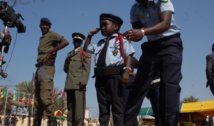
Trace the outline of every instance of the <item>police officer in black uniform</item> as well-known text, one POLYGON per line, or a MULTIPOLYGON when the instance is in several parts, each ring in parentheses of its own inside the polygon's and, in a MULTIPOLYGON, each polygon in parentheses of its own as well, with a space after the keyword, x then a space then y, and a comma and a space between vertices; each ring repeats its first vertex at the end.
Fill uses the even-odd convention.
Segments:
POLYGON ((214 96, 214 75, 213 77, 214 73, 214 43, 212 46, 212 53, 208 54, 206 57, 206 72, 207 82, 206 87, 210 87, 210 90, 214 96))
POLYGON ((130 14, 133 29, 129 30, 124 33, 126 37, 133 41, 139 41, 145 36, 147 36, 148 42, 144 42, 141 47, 142 47, 143 53, 140 58, 139 65, 137 73, 135 82, 135 86, 133 90, 130 94, 126 108, 124 123, 125 126, 133 126, 135 122, 137 116, 140 110, 142 102, 149 91, 151 86, 151 83, 155 76, 157 71, 161 72, 160 73, 159 100, 157 100, 158 108, 159 113, 157 117, 157 122, 156 126, 177 126, 177 120, 179 105, 179 100, 180 88, 179 84, 182 78, 181 70, 182 60, 182 49, 183 51, 182 41, 180 37, 180 28, 176 25, 174 17, 174 8, 170 0, 136 0, 136 3, 132 6, 130 14))

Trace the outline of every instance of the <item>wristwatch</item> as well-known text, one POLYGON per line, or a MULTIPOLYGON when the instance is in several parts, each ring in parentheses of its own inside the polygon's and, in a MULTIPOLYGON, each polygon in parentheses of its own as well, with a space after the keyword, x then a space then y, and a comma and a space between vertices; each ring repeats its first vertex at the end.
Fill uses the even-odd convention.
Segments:
POLYGON ((127 70, 132 71, 132 68, 130 67, 123 67, 123 70, 129 69, 127 70))
POLYGON ((145 34, 145 31, 142 27, 141 30, 142 33, 144 37, 145 34))

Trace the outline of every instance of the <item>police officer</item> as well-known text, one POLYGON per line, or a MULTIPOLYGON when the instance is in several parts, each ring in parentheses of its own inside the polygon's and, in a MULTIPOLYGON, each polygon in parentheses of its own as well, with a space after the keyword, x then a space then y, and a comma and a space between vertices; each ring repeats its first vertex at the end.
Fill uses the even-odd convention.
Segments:
POLYGON ((56 57, 57 55, 57 51, 63 48, 69 44, 69 42, 61 35, 55 32, 50 30, 52 24, 50 20, 45 17, 40 19, 40 27, 42 34, 42 35, 39 40, 38 53, 36 68, 37 68, 35 76, 35 109, 34 122, 33 126, 40 126, 43 113, 45 110, 47 117, 48 115, 48 126, 56 126, 57 124, 55 116, 54 118, 55 107, 53 103, 52 96, 54 85, 53 78, 54 80, 55 69, 55 65, 54 67, 56 57))
POLYGON ((140 64, 138 69, 135 82, 135 86, 133 90, 130 94, 126 108, 125 121, 124 125, 127 126, 133 126, 133 125, 140 110, 143 101, 150 89, 150 85, 158 69, 160 71, 159 102, 159 114, 157 118, 158 122, 157 126, 177 126, 177 116, 179 105, 179 100, 180 88, 179 84, 182 78, 181 70, 182 60, 182 41, 180 37, 180 28, 176 25, 174 17, 174 9, 172 4, 170 0, 136 0, 136 3, 132 6, 130 14, 133 29, 129 30, 124 33, 126 37, 133 41, 139 41, 145 36, 147 36, 148 42, 144 42, 141 47, 143 51, 143 53, 140 58, 139 63, 140 64))
POLYGON ((85 37, 83 34, 76 32, 72 34, 72 35, 74 47, 74 51, 69 52, 65 60, 64 66, 64 70, 67 75, 66 78, 65 86, 65 90, 67 93, 67 103, 68 113, 67 122, 68 126, 83 126, 84 124, 85 111, 86 103, 85 95, 86 87, 89 77, 90 73, 91 61, 91 56, 85 52, 83 50, 81 46, 85 37))
POLYGON ((206 72, 207 82, 206 87, 209 87, 210 85, 210 90, 214 96, 214 75, 213 77, 214 71, 214 43, 212 46, 212 53, 208 54, 206 57, 206 72))
POLYGON ((128 83, 129 79, 129 72, 133 70, 131 70, 131 58, 135 51, 133 47, 129 41, 119 33, 120 28, 123 22, 121 18, 112 14, 105 13, 101 14, 99 19, 100 21, 100 28, 95 28, 97 29, 90 30, 85 43, 84 48, 88 52, 95 55, 95 67, 94 71, 96 79, 95 82, 97 97, 99 108, 99 122, 101 126, 108 126, 111 112, 113 117, 113 122, 115 126, 123 126, 125 100, 124 102, 124 92, 125 88, 122 84, 128 83), (90 44, 92 36, 98 32, 100 29, 102 34, 105 38, 100 40, 97 44, 90 44))

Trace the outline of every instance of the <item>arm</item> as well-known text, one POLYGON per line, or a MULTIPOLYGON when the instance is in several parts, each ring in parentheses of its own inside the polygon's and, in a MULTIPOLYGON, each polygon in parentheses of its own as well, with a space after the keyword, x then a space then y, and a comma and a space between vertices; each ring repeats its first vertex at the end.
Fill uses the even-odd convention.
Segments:
POLYGON ((60 50, 70 44, 69 43, 65 38, 62 38, 59 43, 54 49, 49 52, 49 54, 53 54, 51 53, 56 52, 59 50, 60 50))
POLYGON ((155 35, 160 34, 168 30, 170 27, 172 15, 172 12, 170 11, 165 11, 160 14, 161 20, 161 22, 156 25, 152 27, 146 28, 144 29, 145 33, 144 35, 155 35))
POLYGON ((5 39, 3 38, 7 39, 11 39, 11 35, 10 35, 9 31, 3 31, 5 32, 1 32, 0 35, 0 39, 5 39))
POLYGON ((84 52, 85 53, 83 59, 83 63, 82 72, 83 70, 82 77, 82 81, 80 83, 83 85, 87 85, 88 80, 89 78, 91 66, 91 55, 88 54, 84 52))
POLYGON ((129 73, 131 72, 130 69, 127 68, 131 68, 131 56, 130 55, 126 57, 126 65, 125 63, 126 68, 123 73, 122 76, 121 83, 125 85, 127 85, 129 80, 129 73))
POLYGON ((168 30, 170 27, 172 15, 172 12, 170 11, 165 11, 160 13, 161 21, 157 24, 151 27, 145 28, 143 28, 143 25, 139 22, 132 23, 132 25, 133 29, 129 30, 124 33, 125 36, 132 41, 137 41, 141 40, 144 36, 149 35, 156 35, 164 32, 168 30))
POLYGON ((65 60, 64 63, 64 68, 63 69, 65 73, 67 73, 70 61, 70 56, 68 55, 65 60))
POLYGON ((59 50, 60 50, 70 44, 69 43, 65 38, 62 38, 59 43, 55 48, 48 52, 48 53, 45 59, 44 60, 45 65, 46 64, 51 56, 52 54, 53 53, 58 51, 59 50))
POLYGON ((98 33, 100 29, 99 28, 95 28, 97 29, 94 29, 90 31, 89 32, 87 38, 86 37, 85 43, 83 49, 85 52, 87 49, 88 45, 90 45, 91 41, 91 39, 93 35, 98 33))
POLYGON ((212 84, 213 83, 212 80, 212 68, 213 62, 212 57, 208 55, 206 58, 206 75, 208 83, 208 84, 212 84))

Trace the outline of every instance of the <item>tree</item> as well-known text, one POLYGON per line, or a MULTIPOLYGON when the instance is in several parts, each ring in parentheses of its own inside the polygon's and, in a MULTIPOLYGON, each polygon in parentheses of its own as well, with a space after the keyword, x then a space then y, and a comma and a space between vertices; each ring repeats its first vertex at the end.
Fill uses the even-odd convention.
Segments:
POLYGON ((181 103, 185 103, 196 102, 198 101, 198 98, 193 97, 195 96, 191 96, 187 98, 184 98, 181 102, 181 103))
MULTIPOLYGON (((25 82, 27 81, 23 82, 22 82, 17 85, 16 86, 15 88, 16 92, 17 92, 30 95, 34 95, 35 85, 34 87, 34 83, 33 81, 25 82)), ((58 88, 54 88, 53 93, 53 98, 52 96, 54 104, 55 105, 57 110, 64 110, 68 107, 66 107, 64 102, 61 101, 65 101, 62 96, 61 93, 58 88), (63 105, 63 109, 62 107, 63 105)), ((33 101, 36 102, 38 101, 33 101)))
POLYGON ((16 84, 15 90, 18 92, 22 92, 28 94, 32 94, 30 95, 34 94, 35 86, 34 88, 33 81, 25 82, 27 81, 23 82, 22 82, 17 85, 16 84))

